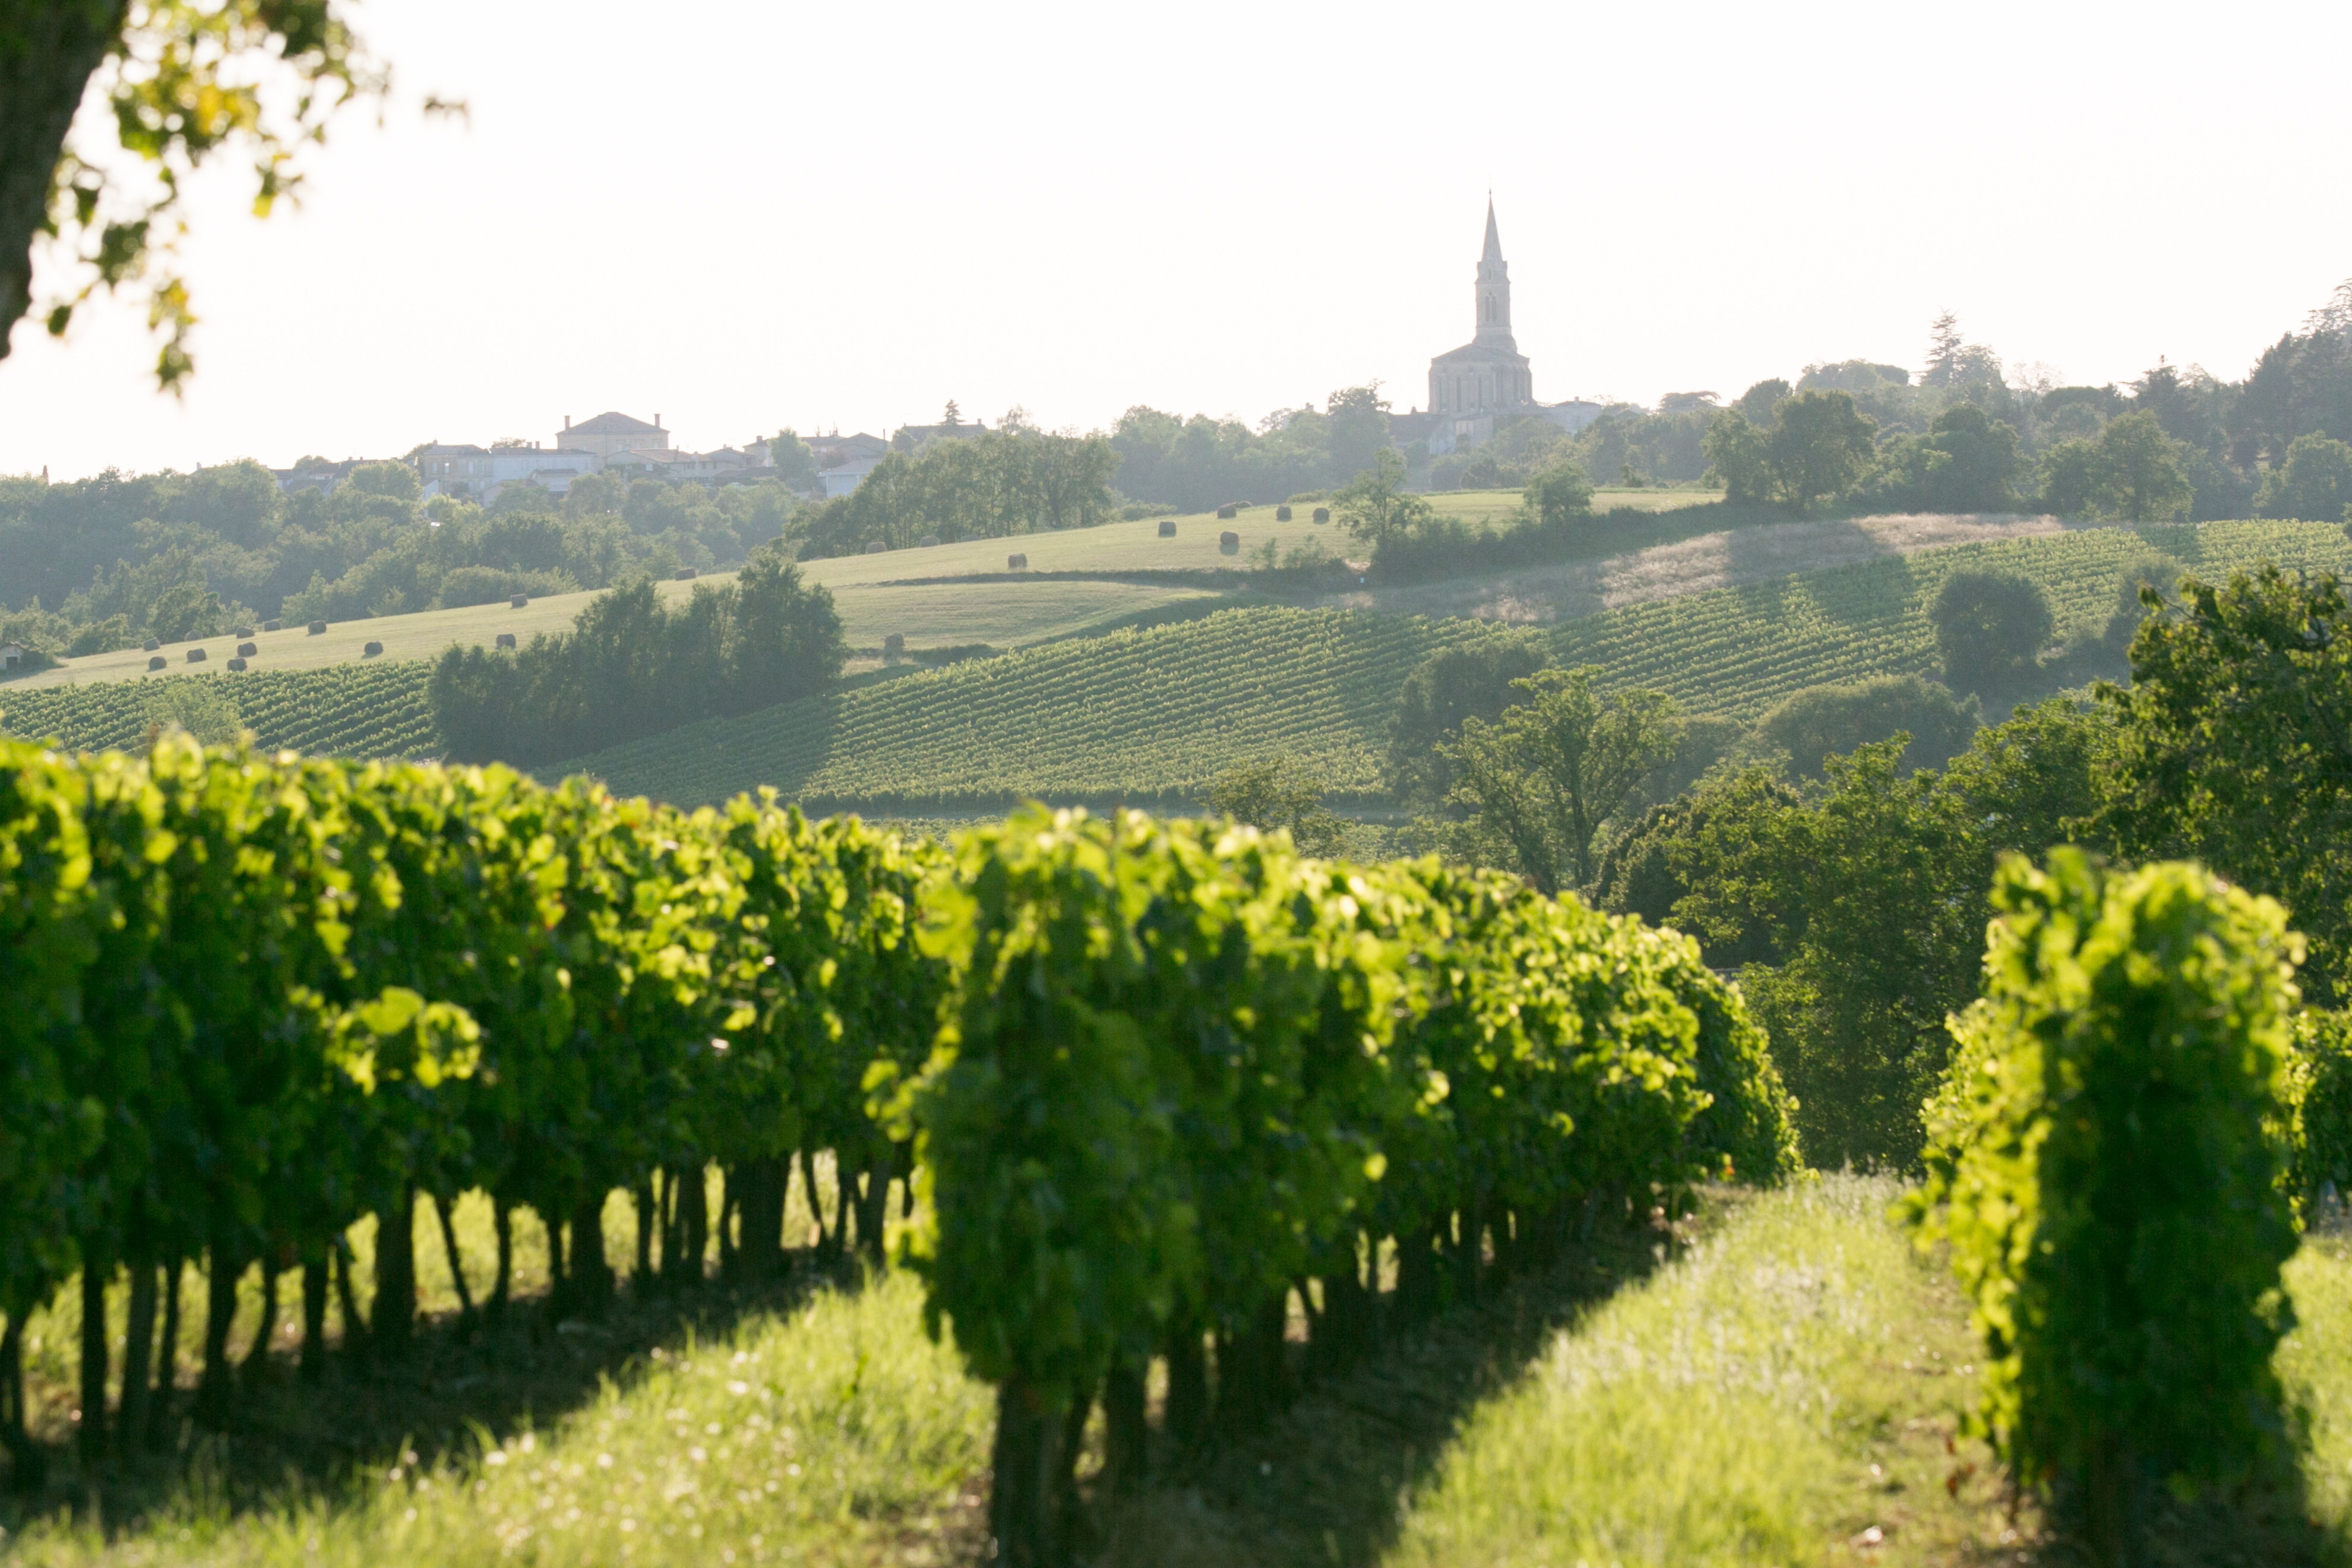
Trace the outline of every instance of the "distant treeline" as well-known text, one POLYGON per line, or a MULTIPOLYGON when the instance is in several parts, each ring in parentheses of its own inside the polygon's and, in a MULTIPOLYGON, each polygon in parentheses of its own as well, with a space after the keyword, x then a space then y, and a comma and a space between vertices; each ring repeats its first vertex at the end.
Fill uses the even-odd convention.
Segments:
POLYGON ((779 547, 757 551, 731 585, 698 584, 686 605, 665 607, 652 580, 641 579, 592 599, 569 633, 540 634, 516 653, 453 647, 443 655, 428 684, 435 721, 447 754, 456 760, 543 766, 705 718, 750 712, 820 690, 838 676, 847 650, 830 592, 804 582, 779 547))
POLYGON ((851 554, 877 542, 894 549, 913 545, 928 535, 946 540, 999 537, 1097 524, 1111 516, 1118 503, 1109 482, 1120 460, 1106 437, 1050 435, 1015 426, 963 437, 931 437, 912 453, 891 451, 849 495, 834 498, 808 513, 800 528, 802 555, 812 558, 851 554))
POLYGON ((1276 501, 1299 492, 1341 485, 1374 465, 1379 452, 1390 443, 1389 405, 1373 384, 1335 390, 1320 413, 1310 406, 1273 411, 1254 429, 1234 420, 1195 416, 1189 419, 1139 405, 1127 410, 1108 436, 1119 460, 1116 482, 1124 494, 1185 511, 1201 511, 1229 501, 1276 501))
POLYGON ((269 617, 347 619, 493 602, 518 591, 536 595, 606 587, 635 574, 730 567, 785 531, 799 501, 783 486, 768 482, 714 490, 603 475, 584 476, 560 500, 530 485, 508 486, 491 510, 453 499, 422 500, 417 472, 404 462, 361 465, 330 495, 311 489, 283 496, 268 469, 243 460, 184 475, 169 471, 52 484, 37 478, 0 479, 0 640, 17 640, 43 654, 82 655, 136 646, 146 636, 169 642, 220 634, 240 621, 269 617))

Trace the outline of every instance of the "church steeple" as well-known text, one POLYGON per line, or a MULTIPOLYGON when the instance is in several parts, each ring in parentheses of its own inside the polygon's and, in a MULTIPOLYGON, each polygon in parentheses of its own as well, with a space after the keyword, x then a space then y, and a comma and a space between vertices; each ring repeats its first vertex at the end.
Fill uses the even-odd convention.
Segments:
POLYGON ((1476 324, 1475 342, 1516 351, 1510 319, 1510 289, 1507 266, 1502 254, 1497 224, 1490 194, 1483 249, 1475 282, 1476 324))

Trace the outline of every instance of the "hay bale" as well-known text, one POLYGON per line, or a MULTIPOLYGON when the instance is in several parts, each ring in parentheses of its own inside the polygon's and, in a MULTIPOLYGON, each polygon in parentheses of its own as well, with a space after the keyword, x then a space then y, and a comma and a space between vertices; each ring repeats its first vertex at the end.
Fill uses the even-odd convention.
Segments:
POLYGON ((274 618, 264 621, 262 628, 263 632, 276 632, 282 629, 282 620, 274 618))
POLYGON ((157 651, 162 647, 158 639, 151 637, 144 640, 142 650, 151 653, 157 651))
POLYGON ((682 582, 694 580, 697 576, 697 570, 690 567, 679 569, 675 574, 674 580, 682 582))
POLYGON ((1026 569, 1029 564, 1025 553, 1012 553, 1008 557, 1008 570, 1018 571, 1026 569))
POLYGON ((1158 536, 1163 538, 1176 537, 1177 528, 1174 519, 1161 520, 1158 525, 1158 536))
POLYGON ((1232 520, 1237 517, 1238 503, 1224 503, 1217 509, 1216 515, 1219 520, 1232 520))
POLYGON ((1289 504, 1282 504, 1277 507, 1276 516, 1277 521, 1289 521, 1293 520, 1293 510, 1289 504))
POLYGON ((869 555, 885 552, 887 548, 887 544, 880 541, 870 542, 865 548, 864 553, 869 555))
POLYGON ((1240 536, 1235 531, 1224 531, 1220 533, 1219 546, 1222 554, 1237 554, 1240 549, 1240 536))
POLYGON ((314 636, 324 634, 328 629, 328 623, 324 620, 313 620, 308 624, 306 635, 314 636))
POLYGON ((905 638, 902 633, 893 633, 886 636, 883 646, 886 657, 895 658, 903 656, 905 651, 905 638))
POLYGON ((233 629, 232 635, 240 639, 251 638, 255 634, 251 626, 239 626, 233 629))
POLYGON ((240 658, 250 658, 257 655, 257 645, 251 641, 246 641, 239 644, 236 649, 236 655, 240 658))
POLYGON ((158 655, 149 658, 147 667, 150 671, 161 670, 166 668, 166 661, 162 656, 158 655))
POLYGON ((206 650, 201 647, 189 648, 184 655, 185 662, 192 664, 206 662, 208 658, 206 650))
POLYGON ((383 646, 380 641, 371 640, 363 646, 363 657, 371 658, 380 656, 383 650, 383 646))
POLYGON ((509 607, 520 609, 528 606, 530 597, 525 594, 518 594, 510 595, 509 607))
POLYGON ((232 672, 241 672, 248 668, 247 658, 242 657, 236 657, 227 661, 226 668, 232 672))
POLYGON ((940 535, 935 534, 927 534, 921 538, 919 542, 922 547, 937 547, 940 542, 940 535))
POLYGON ((496 647, 503 649, 514 649, 518 645, 516 635, 511 633, 499 633, 496 638, 496 647))
POLYGON ((1330 510, 1327 507, 1317 507, 1312 513, 1312 521, 1317 524, 1328 524, 1330 520, 1330 510))

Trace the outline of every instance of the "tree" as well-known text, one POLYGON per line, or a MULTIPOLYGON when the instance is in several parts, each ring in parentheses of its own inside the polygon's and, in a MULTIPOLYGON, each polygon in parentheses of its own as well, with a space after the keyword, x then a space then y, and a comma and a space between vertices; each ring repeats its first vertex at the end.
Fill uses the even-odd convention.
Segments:
POLYGON ((1706 427, 1702 448, 1709 464, 1708 477, 1724 487, 1727 503, 1755 504, 1769 499, 1772 481, 1769 457, 1769 436, 1739 407, 1717 412, 1706 427))
POLYGON ((1332 495, 1333 514, 1352 536, 1377 545, 1385 539, 1408 533, 1433 515, 1426 500, 1405 492, 1406 464, 1400 454, 1385 447, 1377 453, 1375 466, 1358 474, 1353 480, 1332 495))
POLYGON ((1929 507, 1941 511, 1995 511, 2006 508, 2017 463, 2017 434, 2008 423, 1993 420, 1977 405, 1960 402, 1940 412, 1930 426, 1928 447, 1946 459, 1926 486, 1929 507))
POLYGON ((1548 896, 1560 889, 1564 867, 1577 887, 1588 887, 1593 875, 1593 837, 1651 768, 1673 749, 1672 699, 1660 692, 1635 689, 1602 697, 1593 689, 1597 666, 1545 671, 1512 683, 1530 695, 1496 724, 1467 718, 1459 742, 1442 749, 1457 771, 1451 798, 1472 811, 1474 827, 1548 896))
POLYGON ((2101 491, 2101 470, 2098 446, 2095 439, 2074 438, 2055 442, 2043 453, 2040 465, 2040 503, 2048 510, 2064 518, 2088 515, 2097 503, 2101 491))
POLYGON ((1388 446, 1390 403, 1379 395, 1379 383, 1335 390, 1328 398, 1326 411, 1328 472, 1340 477, 1352 477, 1375 465, 1381 451, 1388 446))
POLYGON ((1524 492, 1528 509, 1545 524, 1557 526, 1591 511, 1592 488, 1582 467, 1571 457, 1562 456, 1528 480, 1524 492))
POLYGON ((1318 857, 1334 856, 1345 849, 1349 824, 1322 805, 1324 787, 1286 757, 1275 760, 1238 765, 1221 773, 1206 792, 1203 803, 1210 812, 1268 831, 1288 831, 1294 846, 1303 854, 1318 857))
POLYGON ((1465 721, 1474 717, 1492 724, 1524 693, 1515 683, 1549 666, 1552 655, 1538 639, 1522 634, 1504 633, 1438 650, 1414 668, 1404 682, 1391 722, 1390 745, 1383 769, 1383 784, 1402 803, 1425 806, 1442 805, 1453 792, 1453 771, 1442 747, 1458 739, 1465 721))
POLYGON ((1843 392, 1810 391, 1796 395, 1778 405, 1777 424, 1768 441, 1769 465, 1781 499, 1800 509, 1814 499, 1838 494, 1865 472, 1873 457, 1876 421, 1857 412, 1851 395, 1843 392))
POLYGON ((1733 405, 1751 423, 1759 426, 1769 426, 1780 403, 1789 397, 1795 389, 1785 379, 1775 377, 1758 382, 1745 391, 1733 405))
POLYGON ((1948 309, 1939 312, 1931 323, 1929 354, 1921 380, 1922 386, 1944 386, 1951 384, 1955 363, 1964 348, 1964 340, 1959 331, 1956 313, 1948 309))
POLYGON ((2255 506, 2258 516, 2329 521, 2352 521, 2352 446, 2315 432, 2296 437, 2287 447, 2284 463, 2264 474, 2255 506))
POLYGON ((2014 573, 1961 571, 1947 578, 1928 611, 1948 683, 1957 689, 1993 694, 2011 688, 2032 672, 2042 649, 2053 635, 2055 620, 2040 584, 2014 573))
POLYGON ((332 114, 354 97, 381 97, 389 83, 346 25, 349 5, 333 0, 158 0, 135 7, 122 0, 19 1, 0 10, 0 358, 16 322, 32 310, 33 251, 45 237, 58 242, 74 263, 80 282, 42 306, 50 334, 63 335, 77 308, 99 287, 144 294, 153 323, 166 334, 155 365, 159 385, 175 390, 193 368, 186 340, 196 318, 173 259, 182 183, 213 156, 236 150, 250 155, 257 172, 254 209, 260 216, 299 188, 298 148, 322 140, 332 114), (112 139, 145 178, 135 187, 114 171, 122 161, 70 142, 72 121, 93 84, 108 101, 112 139))
POLYGON ((2153 412, 2141 411, 2114 418, 2101 432, 2098 441, 2101 488, 2105 503, 2118 518, 2134 522, 2168 520, 2185 511, 2195 494, 2182 468, 2180 444, 2166 434, 2153 412))
POLYGON ((771 460, 775 467, 777 478, 796 491, 814 489, 818 481, 818 471, 813 449, 788 426, 768 442, 771 460))
POLYGON ((2132 684, 2098 687, 2099 700, 2119 723, 2118 751, 2106 766, 2099 829, 2135 858, 2196 858, 2252 889, 2284 901, 2313 947, 2305 984, 2323 1004, 2341 1005, 2352 971, 2352 620, 2340 582, 2330 573, 2305 579, 2267 566, 2219 586, 2184 577, 2177 605, 2154 606, 2130 644, 2132 684))
POLYGON ((1826 759, 1904 732, 1912 738, 1906 771, 1939 767, 1967 746, 1979 721, 1977 703, 1958 700, 1943 686, 1913 675, 1880 677, 1860 682, 1826 684, 1801 689, 1778 704, 1757 723, 1756 732, 1774 747, 1788 753, 1791 771, 1800 778, 1816 780, 1823 777, 1826 759))

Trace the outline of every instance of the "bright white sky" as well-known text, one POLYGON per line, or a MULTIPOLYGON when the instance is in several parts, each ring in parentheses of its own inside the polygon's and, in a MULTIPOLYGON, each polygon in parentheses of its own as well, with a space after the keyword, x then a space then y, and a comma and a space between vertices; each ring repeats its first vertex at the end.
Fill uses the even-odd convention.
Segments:
POLYGON ((1916 367, 1939 308, 2011 363, 2044 361, 2075 382, 2131 378, 2162 355, 2233 377, 2352 272, 2352 209, 2339 188, 2347 100, 2326 84, 2352 45, 2352 9, 2336 5, 1612 5, 792 6, 720 0, 667 5, 371 0, 356 15, 408 99, 383 129, 355 114, 312 160, 305 208, 256 224, 234 179, 203 184, 186 255, 203 325, 184 403, 154 393, 143 314, 102 303, 59 348, 28 322, 0 368, 0 472, 95 470, 399 453, 423 439, 540 438, 609 407, 655 417, 697 450, 796 427, 875 430, 934 419, 947 398, 991 422, 1016 403, 1046 426, 1108 426, 1131 403, 1249 418, 1377 376, 1402 407, 1425 403, 1427 358, 1466 340, 1486 191, 1493 187, 1538 397, 1722 392, 1825 358, 1868 357, 1916 367), (469 100, 472 124, 420 121, 412 105, 428 90, 469 100))

